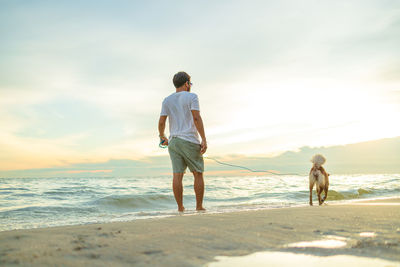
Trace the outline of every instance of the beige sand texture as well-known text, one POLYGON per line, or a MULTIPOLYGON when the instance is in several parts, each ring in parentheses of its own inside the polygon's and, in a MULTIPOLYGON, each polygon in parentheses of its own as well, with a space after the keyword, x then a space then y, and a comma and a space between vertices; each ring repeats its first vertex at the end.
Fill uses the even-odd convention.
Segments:
MULTIPOLYGON (((393 262, 394 266, 398 266, 400 259, 400 199, 383 200, 308 207, 300 207, 215 214, 185 215, 159 219, 152 219, 102 224, 95 224, 0 232, 0 266, 24 265, 33 266, 203 266, 215 261, 215 256, 240 256, 262 251, 274 251, 311 254, 323 256, 336 255, 351 255, 385 259, 393 262), (333 240, 341 246, 328 248, 308 246, 298 242, 333 240)), ((301 262, 294 262, 294 266, 301 266, 301 262)))

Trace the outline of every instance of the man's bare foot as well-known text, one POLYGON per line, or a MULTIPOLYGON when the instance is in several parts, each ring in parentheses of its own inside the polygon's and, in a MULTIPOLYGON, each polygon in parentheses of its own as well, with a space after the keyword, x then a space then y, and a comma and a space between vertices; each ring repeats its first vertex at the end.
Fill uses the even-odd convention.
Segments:
POLYGON ((185 209, 183 205, 182 207, 178 207, 178 211, 180 212, 184 212, 185 209))
POLYGON ((207 210, 203 207, 198 207, 197 206, 196 211, 205 211, 207 210))

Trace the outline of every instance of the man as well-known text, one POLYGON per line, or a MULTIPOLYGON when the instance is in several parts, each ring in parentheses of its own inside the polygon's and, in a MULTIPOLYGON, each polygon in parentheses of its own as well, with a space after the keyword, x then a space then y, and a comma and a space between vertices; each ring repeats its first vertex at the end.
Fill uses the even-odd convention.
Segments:
POLYGON ((173 83, 176 89, 176 92, 165 98, 162 104, 162 108, 158 125, 160 141, 164 145, 168 145, 168 149, 172 164, 173 172, 173 188, 174 196, 178 206, 178 211, 184 212, 183 199, 183 188, 182 181, 186 169, 188 166, 194 177, 194 189, 196 197, 196 210, 200 211, 205 210, 202 205, 204 192, 204 181, 203 177, 204 167, 204 163, 202 155, 206 152, 207 146, 203 123, 200 113, 198 98, 196 94, 190 92, 192 84, 189 75, 184 72, 179 72, 173 76, 173 83), (167 116, 169 120, 170 141, 164 134, 167 116), (201 143, 199 137, 199 133, 201 137, 201 143))

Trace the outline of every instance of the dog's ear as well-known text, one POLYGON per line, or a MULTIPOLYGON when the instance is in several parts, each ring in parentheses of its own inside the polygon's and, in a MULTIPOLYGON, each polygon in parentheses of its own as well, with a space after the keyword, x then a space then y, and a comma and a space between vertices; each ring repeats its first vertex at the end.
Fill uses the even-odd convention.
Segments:
POLYGON ((327 175, 330 176, 329 172, 327 175))

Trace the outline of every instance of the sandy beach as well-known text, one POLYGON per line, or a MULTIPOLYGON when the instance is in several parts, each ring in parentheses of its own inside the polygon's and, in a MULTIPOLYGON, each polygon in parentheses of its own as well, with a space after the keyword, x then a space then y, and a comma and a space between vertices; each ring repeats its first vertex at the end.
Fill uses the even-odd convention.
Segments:
POLYGON ((217 256, 242 256, 264 251, 316 255, 326 257, 336 255, 350 255, 388 260, 395 266, 400 265, 400 198, 391 199, 363 201, 341 204, 330 204, 322 206, 300 207, 214 214, 178 215, 173 217, 101 224, 95 224, 0 232, 0 265, 5 266, 21 265, 39 266, 206 266, 217 261, 217 256))

